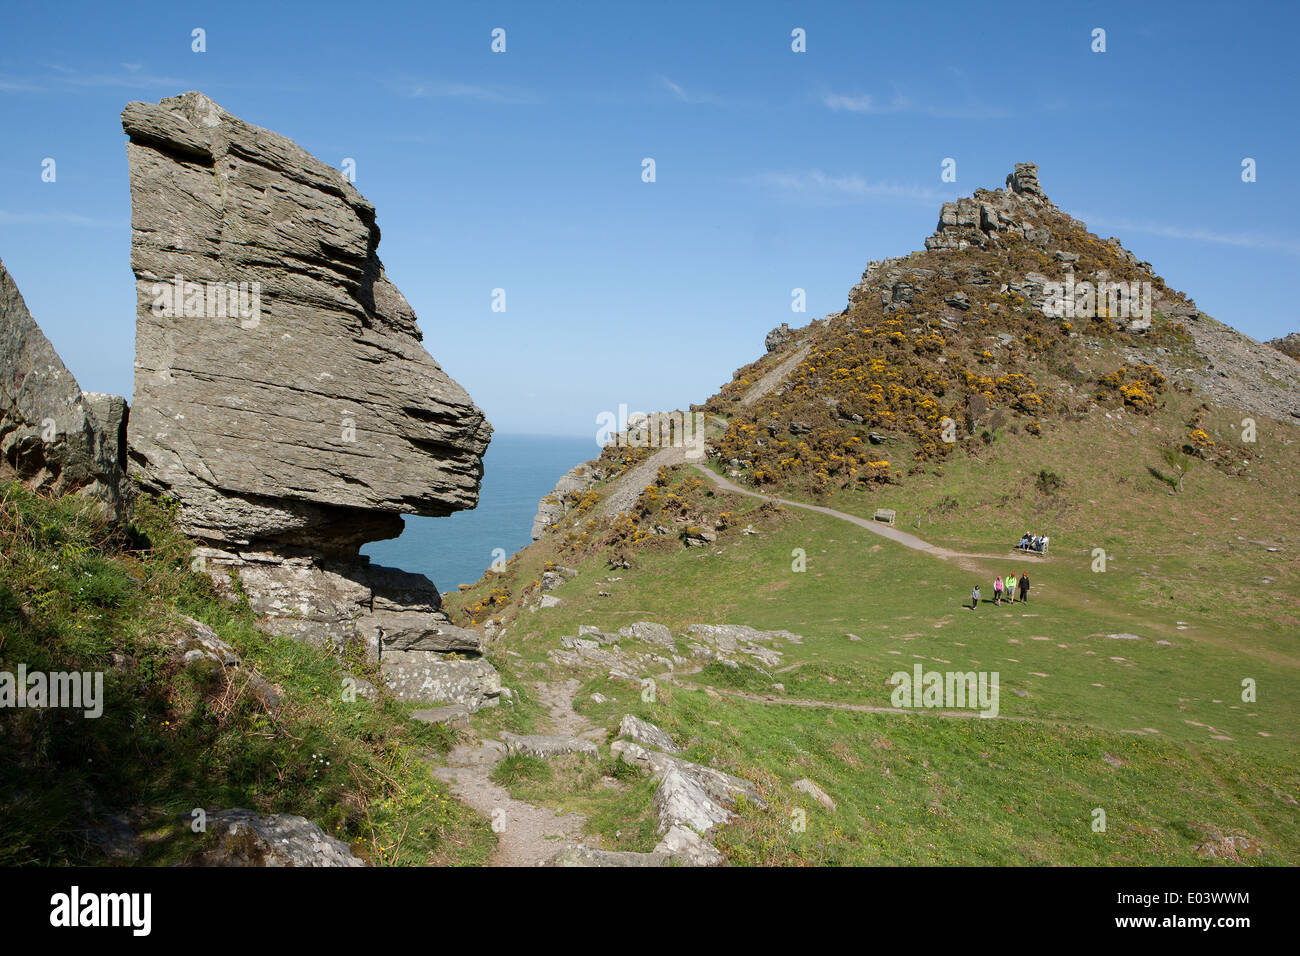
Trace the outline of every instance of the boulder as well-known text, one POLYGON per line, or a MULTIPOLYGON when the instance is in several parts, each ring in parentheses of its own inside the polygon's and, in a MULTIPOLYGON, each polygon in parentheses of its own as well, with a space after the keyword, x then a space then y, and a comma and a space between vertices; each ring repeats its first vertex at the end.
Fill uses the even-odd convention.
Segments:
POLYGON ((211 840, 196 860, 202 866, 269 867, 359 867, 367 865, 345 843, 327 835, 318 825, 300 816, 289 814, 260 815, 245 809, 211 811, 207 812, 207 832, 211 840))
POLYGON ((491 427, 468 395, 425 351, 413 311, 383 270, 375 210, 344 176, 284 137, 233 116, 201 93, 191 92, 156 103, 130 102, 122 113, 132 199, 132 263, 137 293, 134 405, 128 423, 131 469, 145 489, 175 497, 183 530, 202 541, 194 556, 220 589, 248 600, 272 631, 337 649, 355 645, 381 666, 387 685, 401 697, 429 687, 427 701, 460 701, 472 709, 495 700, 499 688, 486 661, 437 660, 447 654, 482 655, 479 632, 454 626, 441 611, 438 590, 423 576, 373 566, 359 552, 364 543, 400 535, 403 514, 439 516, 475 506, 491 427))
POLYGON ((133 101, 122 112, 132 199, 132 268, 137 280, 136 369, 130 444, 134 467, 146 487, 177 497, 182 521, 192 534, 236 546, 267 540, 338 552, 400 532, 400 514, 443 515, 475 505, 491 427, 465 391, 424 351, 414 313, 382 269, 375 210, 340 173, 276 133, 245 123, 199 92, 191 92, 153 104, 133 101))
POLYGON ((670 853, 662 852, 644 853, 625 851, 611 851, 583 846, 571 846, 561 850, 544 865, 552 867, 659 867, 668 866, 671 861, 670 853))
POLYGON ((751 782, 715 769, 696 764, 678 757, 647 749, 639 744, 623 740, 616 740, 610 746, 611 755, 616 758, 621 755, 625 762, 647 770, 655 777, 661 777, 671 770, 684 774, 694 780, 715 801, 726 806, 732 805, 739 796, 760 806, 766 805, 751 782))
POLYGON ((501 691, 500 676, 490 663, 481 658, 457 659, 434 653, 397 651, 385 654, 381 661, 383 681, 386 688, 399 699, 463 704, 472 712, 498 704, 501 691))
POLYGON ((665 833, 675 827, 685 827, 704 834, 714 826, 731 820, 731 814, 723 804, 715 799, 696 776, 690 775, 674 767, 665 772, 654 795, 653 802, 659 819, 658 832, 665 833))
POLYGON ((625 715, 620 724, 618 732, 620 737, 626 737, 645 746, 652 747, 669 754, 679 754, 681 749, 668 734, 656 726, 633 715, 625 715))
POLYGON ((724 855, 691 828, 673 824, 655 848, 655 854, 667 854, 675 862, 685 866, 721 866, 727 864, 724 855))
POLYGON ((812 781, 806 778, 797 781, 792 785, 794 790, 810 796, 829 811, 834 812, 837 806, 836 802, 812 781))
POLYGON ((584 739, 559 735, 517 735, 504 732, 500 737, 506 746, 507 754, 513 755, 519 754, 546 759, 572 753, 577 753, 598 758, 599 752, 595 743, 584 739))
POLYGON ((666 626, 652 622, 636 622, 619 629, 619 636, 628 639, 634 639, 671 648, 676 646, 670 630, 666 626))

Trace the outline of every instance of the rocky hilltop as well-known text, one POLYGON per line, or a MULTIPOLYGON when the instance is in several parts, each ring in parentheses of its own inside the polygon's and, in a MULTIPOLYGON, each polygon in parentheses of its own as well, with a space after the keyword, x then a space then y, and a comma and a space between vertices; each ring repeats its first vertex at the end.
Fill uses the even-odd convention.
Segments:
POLYGON ((97 499, 111 516, 120 517, 125 499, 127 405, 121 397, 82 391, 32 317, 12 277, 0 261, 0 456, 32 490, 53 495, 77 493, 97 499))
MULTIPOLYGON (((1102 239, 1050 201, 1033 163, 1018 163, 1002 187, 943 204, 935 230, 919 252, 869 263, 843 310, 799 330, 782 325, 766 336, 767 355, 742 369, 704 407, 730 423, 712 448, 735 473, 760 486, 803 487, 816 491, 899 481, 902 461, 924 462, 976 447, 968 442, 1007 427, 1038 435, 1043 429, 1115 406, 1145 416, 1164 404, 1172 389, 1198 394, 1211 403, 1284 423, 1300 424, 1300 367, 1294 359, 1214 320, 1114 238, 1102 239), (756 401, 756 383, 777 375, 781 384, 756 401), (890 443, 889 455, 871 450, 890 443)), ((1200 424, 1191 423, 1178 447, 1191 443, 1196 457, 1217 457, 1191 440, 1200 424)))
POLYGON ((363 543, 399 535, 402 514, 443 515, 475 505, 491 427, 465 391, 425 352, 414 312, 386 275, 377 253, 380 236, 374 209, 342 175, 288 139, 231 115, 202 93, 192 92, 155 103, 132 102, 123 110, 132 201, 132 268, 137 280, 136 365, 129 443, 132 469, 147 489, 176 498, 184 530, 204 542, 196 557, 221 587, 230 587, 232 573, 273 630, 336 646, 358 643, 380 660, 388 685, 404 696, 478 704, 493 700, 499 688, 476 631, 453 627, 441 612, 439 592, 424 576, 371 566, 358 552, 363 543))

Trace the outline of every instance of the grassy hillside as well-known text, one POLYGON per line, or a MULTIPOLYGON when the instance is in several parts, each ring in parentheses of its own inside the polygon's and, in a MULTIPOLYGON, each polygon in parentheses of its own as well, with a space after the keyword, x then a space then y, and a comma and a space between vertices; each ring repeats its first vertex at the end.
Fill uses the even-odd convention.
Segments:
MULTIPOLYGON (((1275 628, 1234 625, 1232 613, 1145 606, 1122 581, 1127 575, 1091 572, 1091 555, 1065 549, 1033 571, 1030 604, 967 609, 970 586, 1014 565, 980 559, 942 562, 831 518, 720 494, 720 502, 757 531, 707 549, 671 544, 639 552, 632 567, 611 570, 600 553, 586 557, 578 577, 555 591, 564 606, 518 614, 507 644, 536 675, 567 676, 547 655, 583 623, 610 630, 637 620, 653 619, 678 631, 693 623, 742 623, 801 634, 804 643, 778 643, 785 659, 777 669, 687 665, 642 675, 657 680, 657 701, 645 704, 636 683, 581 669, 577 709, 600 725, 615 727, 624 712, 637 713, 691 744, 687 756, 755 779, 771 807, 747 810, 720 841, 733 863, 1198 863, 1217 838, 1240 835, 1251 850, 1228 858, 1275 864, 1300 862, 1300 736, 1292 718, 1300 692, 1300 659, 1275 628), (890 713, 890 675, 917 662, 932 668, 998 671, 1001 713, 997 719, 890 713), (834 815, 789 788, 800 777, 810 777, 839 803, 834 815), (1258 702, 1241 702, 1241 679, 1258 680, 1258 702), (793 808, 805 808, 810 823, 802 834, 789 827, 793 808), (1092 831, 1093 809, 1106 810, 1107 832, 1092 831), (796 547, 807 552, 806 571, 790 570, 796 547), (1115 633, 1137 633, 1137 641, 1108 638, 1115 633)), ((601 783, 589 765, 575 761, 555 767, 547 780, 517 781, 511 792, 558 807, 585 810, 611 847, 648 850, 655 841, 645 816, 649 795, 601 783)), ((512 563, 499 587, 538 573, 549 558, 569 560, 554 537, 535 544, 512 563)))
POLYGON ((179 534, 165 505, 141 497, 132 527, 116 533, 75 498, 48 500, 9 482, 0 487, 0 671, 14 672, 21 661, 32 671, 103 671, 106 705, 96 720, 68 710, 6 709, 0 712, 0 834, 0 864, 103 864, 123 861, 108 857, 98 838, 113 818, 123 820, 142 837, 141 863, 165 864, 191 860, 204 844, 187 829, 192 808, 240 808, 305 815, 374 864, 473 863, 485 860, 495 841, 487 825, 449 798, 445 788, 430 777, 425 759, 453 742, 449 732, 407 720, 404 707, 343 698, 344 674, 368 675, 362 662, 341 662, 303 643, 262 633, 246 606, 233 606, 215 597, 208 577, 189 570, 190 542, 179 534), (189 616, 209 625, 280 692, 280 707, 269 710, 249 692, 248 676, 207 661, 185 666, 173 641, 189 616))
MULTIPOLYGON (((616 728, 623 713, 636 713, 674 734, 691 758, 755 780, 769 807, 747 807, 716 841, 733 863, 1300 864, 1300 646, 1300 577, 1295 524, 1300 508, 1300 428, 1262 413, 1212 404, 1194 382, 1210 364, 1178 317, 1196 309, 1123 249, 1050 208, 1051 240, 1043 247, 1013 237, 988 247, 916 253, 890 264, 902 277, 892 286, 871 269, 845 312, 798 331, 778 349, 745 367, 701 408, 711 416, 709 461, 664 468, 627 513, 599 518, 619 471, 648 452, 607 448, 600 465, 612 476, 579 495, 547 535, 448 604, 468 620, 500 622, 516 668, 536 679, 581 681, 575 708, 599 726, 616 728), (1029 271, 1060 279, 1067 259, 1078 275, 1151 282, 1169 310, 1140 335, 1105 314, 1075 322, 1047 316, 1021 294, 1029 271), (602 668, 558 664, 551 654, 584 624, 609 632, 640 619, 667 624, 678 637, 676 658, 626 680, 602 668), (891 708, 891 674, 919 663, 936 670, 997 672, 1001 709, 997 718, 891 708), (727 623, 794 632, 802 641, 777 640, 779 665, 704 663, 683 632, 695 623, 727 623), (870 519, 877 508, 896 509, 899 528, 956 554, 945 558, 912 550, 841 519, 715 489, 701 466, 754 491, 870 519), (993 577, 1028 567, 1033 583, 1029 605, 991 606, 993 577), (1012 547, 1024 531, 1051 536, 1051 556, 1015 562, 1012 547), (562 606, 534 609, 546 571, 558 565, 580 572, 552 591, 562 606), (754 385, 793 354, 804 356, 776 389, 755 397, 754 385), (807 776, 838 802, 833 813, 791 787, 807 776), (987 603, 971 611, 970 588, 979 583, 987 603), (794 810, 807 812, 806 830, 791 826, 794 810), (643 700, 644 679, 656 681, 654 701, 643 700)), ((640 779, 574 760, 516 775, 511 791, 558 808, 584 810, 608 848, 647 850, 655 841, 640 779)), ((1294 393, 1297 383, 1270 379, 1267 387, 1294 393)))

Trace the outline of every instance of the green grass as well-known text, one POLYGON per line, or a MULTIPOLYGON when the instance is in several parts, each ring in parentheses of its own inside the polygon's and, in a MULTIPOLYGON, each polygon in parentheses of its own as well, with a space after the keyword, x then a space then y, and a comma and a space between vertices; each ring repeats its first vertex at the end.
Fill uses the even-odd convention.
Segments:
MULTIPOLYGON (((978 559, 937 560, 835 519, 792 509, 754 523, 761 534, 722 540, 713 548, 656 547, 637 550, 632 569, 609 570, 598 552, 575 564, 582 573, 556 591, 563 607, 521 615, 512 623, 508 647, 537 667, 581 623, 612 630, 637 620, 656 620, 679 632, 693 623, 739 623, 800 634, 804 643, 775 642, 784 657, 777 669, 713 665, 659 685, 655 703, 642 703, 639 685, 585 672, 575 707, 599 726, 615 728, 624 713, 636 713, 688 744, 687 757, 756 780, 770 807, 748 809, 717 838, 732 862, 758 864, 904 863, 1196 864, 1201 825, 1251 836, 1264 852, 1243 862, 1300 863, 1300 732, 1294 724, 1300 677, 1292 641, 1276 627, 1213 599, 1171 608, 1148 590, 1157 578, 1127 573, 1123 555, 1105 575, 1092 572, 1090 552, 1053 543, 1053 557, 1031 568, 1031 603, 968 610, 970 586, 978 580, 988 596, 993 575, 1025 564, 978 559), (998 672, 1000 719, 945 718, 923 711, 901 714, 850 709, 890 707, 890 675, 918 663, 927 669, 998 672), (789 786, 809 776, 840 804, 833 815, 789 786), (1242 701, 1244 678, 1258 682, 1258 701, 1242 701), (806 571, 791 571, 794 549, 806 552, 806 571), (1106 812, 1106 832, 1092 830, 1094 809, 1106 812), (808 818, 802 833, 790 825, 797 808, 808 818), (809 707, 779 703, 791 699, 825 703, 809 707), (1122 631, 1139 635, 1138 641, 1109 639, 1122 631)), ((521 789, 535 802, 582 811, 600 822, 594 829, 608 838, 647 806, 608 784, 609 768, 556 777, 521 789)), ((944 543, 969 552, 996 547, 973 511, 947 525, 944 543)), ((1144 499, 1123 506, 1130 531, 1157 539, 1161 515, 1144 499)), ((551 558, 549 536, 517 558, 519 575, 551 558)), ((1168 505, 1203 511, 1218 492, 1208 484, 1168 505)), ((1228 552, 1235 573, 1259 574, 1259 550, 1228 552)), ((1069 492, 1086 480, 1056 460, 1069 492)), ((1029 486, 1047 458, 1023 465, 1029 486)), ((649 849, 653 833, 618 848, 649 849)), ((861 500, 835 506, 869 514, 861 500)))
POLYGON ((492 770, 491 779, 495 782, 507 787, 527 781, 532 782, 548 782, 553 776, 551 767, 546 760, 525 754, 512 754, 502 759, 492 770))
POLYGON ((341 661, 308 644, 260 632, 249 608, 220 601, 207 578, 189 570, 190 542, 178 533, 168 508, 147 497, 139 499, 133 525, 121 533, 108 527, 77 499, 46 500, 11 482, 0 493, 0 669, 103 671, 106 702, 102 718, 86 719, 59 710, 7 709, 0 714, 6 760, 0 766, 0 864, 98 864, 106 861, 86 835, 112 814, 125 814, 143 837, 143 863, 162 865, 189 860, 203 845, 186 827, 192 808, 240 808, 305 815, 375 864, 474 863, 486 860, 495 842, 487 824, 458 804, 429 773, 426 758, 452 746, 450 731, 407 720, 406 709, 391 702, 345 701, 341 684, 346 673, 378 679, 363 661, 341 661), (283 695, 279 714, 270 714, 214 663, 183 666, 170 636, 180 632, 184 615, 207 623, 283 695))

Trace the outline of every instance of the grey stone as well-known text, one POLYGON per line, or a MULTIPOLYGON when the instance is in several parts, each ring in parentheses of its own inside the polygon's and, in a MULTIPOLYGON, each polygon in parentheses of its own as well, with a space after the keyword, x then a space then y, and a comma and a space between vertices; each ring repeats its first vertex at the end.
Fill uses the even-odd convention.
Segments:
POLYGON ((471 711, 497 705, 501 691, 500 676, 488 662, 480 658, 454 659, 442 655, 423 652, 396 651, 383 654, 380 663, 384 685, 399 699, 463 704, 471 711))
POLYGON ((829 811, 834 812, 837 806, 836 802, 818 786, 807 778, 802 778, 792 785, 793 789, 810 796, 829 811))
POLYGON ((672 825, 655 848, 655 854, 668 854, 673 862, 686 866, 722 866, 727 864, 724 855, 691 828, 680 825, 672 825))
POLYGON ((572 753, 577 753, 593 757, 600 756, 595 742, 579 738, 560 735, 519 735, 504 733, 500 736, 506 746, 508 754, 521 754, 545 759, 572 753))
POLYGON ((769 332, 765 338, 765 346, 767 353, 784 350, 795 336, 788 323, 783 323, 769 332))
POLYGON ((618 730, 619 736, 626 737, 645 746, 652 747, 669 754, 680 754, 681 749, 668 734, 653 724, 629 714, 624 716, 618 730))
POLYGON ((326 834, 319 826, 303 817, 290 814, 260 815, 245 809, 211 811, 207 812, 207 831, 210 841, 199 856, 199 863, 206 866, 293 867, 358 867, 367 865, 345 843, 326 834))
POLYGON ((132 102, 122 112, 132 197, 132 267, 137 280, 136 373, 130 432, 132 459, 145 486, 177 497, 183 526, 198 537, 239 546, 267 540, 338 552, 400 531, 399 513, 442 515, 475 505, 491 427, 463 389, 423 350, 413 311, 387 277, 375 252, 380 238, 373 208, 342 175, 282 136, 246 123, 198 92, 151 103, 132 102), (244 302, 231 311, 228 283, 248 282, 244 302), (180 275, 189 306, 204 306, 194 316, 171 296, 180 275))
POLYGON ((611 851, 583 846, 572 846, 561 850, 545 864, 552 867, 661 867, 670 865, 671 855, 665 852, 642 853, 626 851, 611 851))
POLYGON ((647 770, 655 777, 661 777, 670 770, 675 770, 692 778, 717 802, 730 806, 740 796, 760 806, 766 805, 751 782, 715 769, 690 762, 682 758, 650 750, 634 742, 616 739, 610 746, 611 755, 615 757, 622 756, 625 762, 647 770))
POLYGON ((619 636, 628 639, 634 639, 671 648, 676 647, 670 630, 665 626, 654 622, 642 621, 628 625, 619 629, 619 636))
POLYGON ((732 813, 708 791, 697 777, 673 766, 665 772, 654 795, 653 802, 659 819, 658 832, 665 833, 675 827, 687 827, 699 833, 707 833, 713 826, 731 821, 732 813))
POLYGON ((426 723, 445 724, 462 724, 467 722, 470 712, 464 704, 453 704, 442 707, 434 708, 420 709, 413 711, 411 715, 412 719, 426 723))
POLYGON ((414 313, 382 269, 375 209, 342 175, 282 136, 242 121, 199 92, 191 92, 154 103, 130 102, 122 113, 132 197, 132 264, 137 290, 135 405, 127 423, 132 469, 146 489, 177 498, 182 528, 203 542, 194 554, 219 588, 236 600, 244 595, 270 631, 340 650, 357 644, 371 660, 382 658, 385 681, 399 697, 431 684, 434 700, 462 700, 472 708, 494 700, 500 686, 487 662, 437 661, 445 653, 482 654, 479 632, 455 626, 441 613, 438 591, 424 576, 372 566, 358 553, 362 544, 400 534, 403 513, 441 516, 475 506, 491 427, 470 398, 423 349, 414 313))

